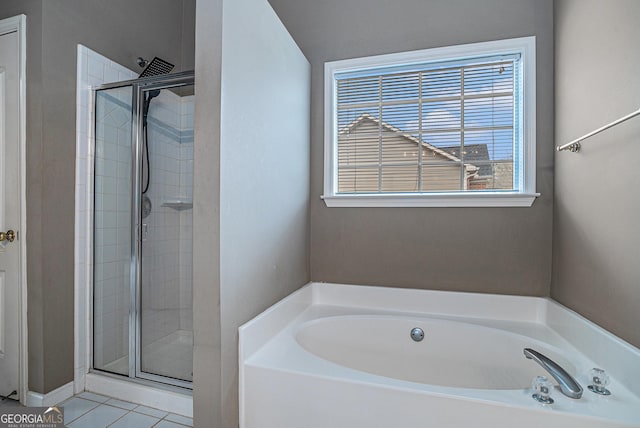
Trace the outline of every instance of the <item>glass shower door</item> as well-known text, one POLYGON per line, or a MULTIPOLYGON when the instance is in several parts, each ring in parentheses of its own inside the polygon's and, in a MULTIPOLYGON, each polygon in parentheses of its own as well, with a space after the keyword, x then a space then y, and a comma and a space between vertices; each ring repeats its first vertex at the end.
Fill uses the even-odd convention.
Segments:
POLYGON ((95 102, 94 223, 94 254, 93 267, 94 279, 93 298, 94 302, 93 317, 93 368, 124 375, 129 375, 130 359, 130 343, 132 272, 131 264, 132 254, 132 167, 133 163, 132 146, 132 86, 115 88, 96 91, 95 102))
POLYGON ((186 388, 192 388, 193 347, 192 296, 192 234, 193 128, 193 73, 186 72, 102 85, 95 90, 94 131, 95 142, 93 248, 93 369, 145 380, 149 380, 186 388))
POLYGON ((141 164, 140 171, 141 231, 140 235, 139 322, 138 338, 139 354, 137 369, 137 377, 157 380, 156 376, 175 379, 173 383, 179 386, 187 386, 184 382, 192 382, 193 352, 192 301, 192 234, 193 128, 193 85, 173 87, 151 85, 141 90, 141 113, 142 131, 139 135, 141 164))

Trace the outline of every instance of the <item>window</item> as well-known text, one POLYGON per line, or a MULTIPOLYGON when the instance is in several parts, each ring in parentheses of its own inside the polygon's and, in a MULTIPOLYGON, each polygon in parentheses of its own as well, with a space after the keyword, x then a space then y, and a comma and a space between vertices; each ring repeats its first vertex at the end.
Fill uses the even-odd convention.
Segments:
POLYGON ((329 206, 530 206, 537 195, 535 191, 535 37, 521 38, 330 62, 325 64, 325 176, 323 200, 329 206))

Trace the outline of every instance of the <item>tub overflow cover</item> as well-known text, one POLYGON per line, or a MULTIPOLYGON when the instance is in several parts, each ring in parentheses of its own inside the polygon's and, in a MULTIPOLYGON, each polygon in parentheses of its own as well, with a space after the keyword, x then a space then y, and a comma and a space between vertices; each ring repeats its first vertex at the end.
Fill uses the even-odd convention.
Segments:
POLYGON ((418 342, 422 341, 424 337, 424 332, 421 328, 417 327, 416 327, 412 329, 410 333, 411 338, 415 341, 418 342))

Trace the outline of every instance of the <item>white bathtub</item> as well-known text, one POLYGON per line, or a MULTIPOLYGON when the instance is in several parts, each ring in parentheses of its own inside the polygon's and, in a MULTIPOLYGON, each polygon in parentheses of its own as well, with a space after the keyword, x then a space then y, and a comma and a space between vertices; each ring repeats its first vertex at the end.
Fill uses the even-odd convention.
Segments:
POLYGON ((640 427, 640 351, 549 299, 310 283, 240 328, 240 428, 477 427, 640 427), (561 365, 579 381, 585 392, 580 400, 568 398, 555 389, 553 405, 542 405, 531 398, 530 384, 533 377, 545 373, 536 363, 523 357, 523 348, 532 348, 546 355, 561 365), (611 397, 602 397, 588 390, 588 370, 593 367, 603 367, 611 376, 611 397), (413 327, 422 328, 426 336, 419 343, 411 339, 410 332, 413 327))

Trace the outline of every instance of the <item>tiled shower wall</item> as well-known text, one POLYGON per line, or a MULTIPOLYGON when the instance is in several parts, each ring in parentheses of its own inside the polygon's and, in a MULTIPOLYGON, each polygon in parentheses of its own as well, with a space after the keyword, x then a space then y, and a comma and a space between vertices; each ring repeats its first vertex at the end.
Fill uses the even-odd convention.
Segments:
POLYGON ((94 205, 95 210, 94 225, 94 317, 95 321, 94 340, 95 363, 97 368, 105 368, 103 365, 127 355, 128 349, 128 337, 130 294, 128 285, 130 281, 131 227, 131 88, 120 88, 108 93, 100 94, 96 97, 96 103, 94 205))
POLYGON ((191 330, 192 305, 191 282, 192 227, 191 216, 193 161, 193 97, 181 97, 168 90, 163 90, 159 96, 151 101, 148 125, 148 145, 150 161, 150 185, 146 195, 151 201, 153 208, 150 215, 143 220, 143 230, 147 231, 142 244, 142 346, 146 345, 179 330, 191 330))
POLYGON ((102 100, 104 122, 96 130, 96 138, 101 141, 99 151, 91 138, 93 110, 90 87, 106 83, 136 78, 136 74, 83 46, 78 45, 77 125, 76 220, 76 294, 80 304, 93 305, 93 320, 89 309, 85 312, 88 316, 85 322, 79 322, 77 313, 78 336, 75 341, 80 345, 76 350, 76 380, 89 362, 84 359, 87 335, 93 328, 94 358, 96 368, 127 355, 129 304, 128 283, 130 251, 130 212, 127 207, 130 202, 130 188, 126 188, 129 181, 131 152, 126 149, 131 134, 130 109, 131 95, 119 90, 121 96, 102 100), (93 251, 94 227, 94 199, 97 208, 102 212, 95 217, 95 237, 97 248, 93 251), (90 285, 94 282, 95 271, 95 285, 93 289, 93 301, 87 300, 90 285), (98 158, 95 185, 93 181, 94 172, 94 156, 98 158))
MULTIPOLYGON (((136 78, 136 74, 79 44, 78 49, 76 211, 76 307, 81 309, 76 310, 76 379, 80 378, 91 363, 84 358, 88 334, 93 325, 88 290, 95 269, 94 305, 93 314, 95 320, 94 351, 95 367, 101 367, 128 355, 129 325, 130 199, 131 131, 130 114, 131 92, 104 101, 103 122, 96 128, 97 150, 94 154, 94 142, 90 140, 93 110, 90 87, 105 83, 136 78), (96 200, 95 261, 93 266, 93 208, 94 195, 96 200), (94 155, 97 159, 95 189, 93 193, 94 155)), ((191 330, 192 305, 191 280, 192 240, 191 211, 186 204, 178 209, 161 205, 167 202, 191 202, 193 169, 193 96, 180 97, 166 89, 151 104, 149 123, 149 142, 151 169, 151 181, 148 193, 153 205, 152 214, 144 220, 148 226, 148 233, 143 244, 143 268, 142 301, 144 334, 143 345, 181 329, 191 330)))

